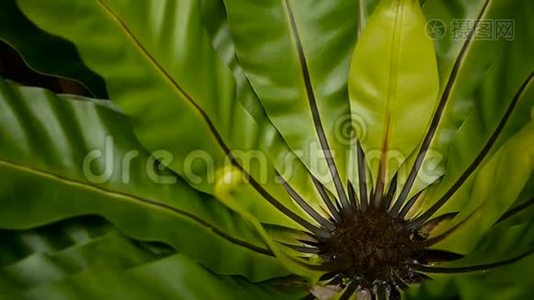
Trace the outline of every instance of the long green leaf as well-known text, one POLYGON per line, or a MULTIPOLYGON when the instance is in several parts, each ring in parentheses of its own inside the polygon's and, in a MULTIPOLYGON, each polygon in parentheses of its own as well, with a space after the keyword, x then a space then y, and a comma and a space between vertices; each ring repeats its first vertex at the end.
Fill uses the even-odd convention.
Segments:
MULTIPOLYGON (((326 211, 325 203, 320 202, 321 197, 314 187, 308 170, 299 157, 295 154, 270 121, 263 106, 240 65, 235 52, 235 46, 230 36, 229 27, 225 12, 225 8, 222 0, 214 1, 210 0, 202 2, 204 23, 212 39, 214 47, 232 71, 238 87, 237 97, 258 124, 258 131, 257 135, 263 137, 258 140, 257 146, 268 154, 281 175, 307 202, 315 211, 326 211)), ((248 205, 249 211, 261 221, 271 223, 265 216, 271 212, 259 202, 255 201, 248 205)), ((245 195, 240 203, 247 201, 245 195)))
MULTIPOLYGON (((150 150, 163 150, 171 152, 173 156, 162 161, 198 189, 211 193, 215 182, 224 176, 225 166, 231 163, 252 174, 250 182, 259 192, 248 195, 249 202, 267 201, 295 219, 300 219, 298 223, 310 227, 299 215, 298 210, 281 186, 276 183, 274 169, 271 163, 257 145, 261 132, 254 120, 237 99, 232 74, 220 60, 212 47, 211 42, 200 21, 200 2, 190 0, 168 1, 149 1, 133 6, 127 1, 120 0, 106 1, 73 1, 58 0, 45 4, 31 0, 18 1, 22 10, 37 24, 75 42, 85 62, 101 74, 106 80, 111 98, 121 109, 133 119, 134 129, 141 142, 150 150), (254 160, 259 153, 259 166, 254 160), (70 14, 57 13, 64 10, 70 11, 70 14), (65 22, 71 24, 68 28, 64 26, 65 22)), ((270 214, 271 218, 268 222, 292 225, 290 219, 281 215, 270 214)))
POLYGON ((71 219, 39 227, 26 230, 0 230, 0 242, 2 246, 0 249, 0 268, 18 261, 33 254, 45 252, 49 253, 62 250, 73 245, 78 244, 86 243, 109 232, 112 227, 106 222, 100 218, 92 216, 83 217, 71 219))
POLYGON ((378 5, 361 35, 353 55, 349 87, 352 113, 361 116, 367 129, 366 136, 358 137, 367 155, 367 160, 377 184, 377 195, 381 195, 388 181, 416 147, 422 138, 430 120, 430 116, 435 108, 439 86, 436 59, 432 42, 425 32, 426 20, 416 0, 384 0, 378 5))
POLYGON ((183 254, 176 255, 166 247, 132 240, 121 234, 113 226, 99 218, 82 217, 28 230, 3 230, 1 237, 8 233, 12 241, 19 240, 33 249, 34 253, 0 268, 0 299, 80 299, 108 297, 138 299, 149 297, 180 299, 195 299, 218 298, 231 299, 247 297, 266 299, 274 296, 283 299, 293 299, 306 294, 306 286, 304 282, 291 278, 282 278, 258 284, 254 284, 240 277, 218 276, 204 269, 183 254), (49 248, 54 244, 54 249, 49 248))
MULTIPOLYGON (((513 104, 514 96, 521 85, 531 76, 534 69, 534 59, 528 54, 534 43, 530 38, 534 26, 527 13, 533 10, 534 6, 528 2, 523 4, 520 8, 506 1, 488 1, 484 20, 495 20, 512 19, 516 20, 513 29, 514 37, 513 41, 502 38, 492 41, 475 39, 471 52, 466 56, 462 71, 462 77, 457 79, 458 83, 450 97, 474 99, 471 114, 451 143, 446 171, 447 178, 454 178, 459 175, 478 153, 486 141, 495 131, 496 120, 503 120, 506 110, 513 104), (495 63, 499 58, 501 63, 495 63)), ((523 96, 513 108, 513 113, 495 145, 497 147, 526 123, 530 120, 530 110, 534 103, 532 77, 523 96)))
POLYGON ((534 171, 534 129, 534 123, 531 122, 515 135, 505 144, 482 166, 475 179, 472 190, 463 201, 464 205, 452 226, 467 219, 458 229, 437 246, 454 252, 465 253, 471 250, 482 236, 499 218, 505 211, 511 208, 525 186, 534 171))
MULTIPOLYGON (((489 1, 483 0, 476 0, 467 2, 462 0, 430 0, 423 3, 423 11, 428 20, 427 27, 427 34, 433 38, 437 59, 440 81, 440 101, 437 109, 433 115, 432 124, 420 146, 419 151, 413 153, 403 172, 409 172, 406 185, 402 191, 402 198, 406 198, 409 194, 413 195, 443 175, 450 143, 456 132, 469 115, 473 105, 473 99, 469 97, 450 97, 457 85, 470 81, 472 77, 470 71, 463 72, 465 63, 469 61, 466 56, 473 52, 474 39, 468 38, 468 34, 474 34, 475 23, 479 23, 487 13, 489 1), (467 26, 459 27, 460 22, 468 22, 467 26), (458 34, 462 34, 463 38, 459 38, 458 34)), ((480 54, 473 54, 476 60, 480 54)))
POLYGON ((332 2, 298 1, 247 1, 225 0, 230 28, 240 63, 264 107, 270 119, 292 149, 301 157, 308 168, 324 182, 335 188, 339 198, 344 199, 342 190, 347 178, 347 163, 349 136, 343 136, 342 128, 350 127, 351 119, 347 98, 346 82, 350 57, 357 34, 357 1, 332 2), (323 37, 323 42, 317 43, 317 36, 323 37))
POLYGON ((5 267, 0 270, 0 284, 2 287, 2 291, 8 290, 21 291, 41 285, 59 281, 71 275, 82 271, 88 266, 104 266, 111 269, 124 270, 150 261, 158 257, 153 257, 139 249, 126 238, 117 233, 108 233, 89 242, 89 243, 77 245, 64 250, 52 253, 38 253, 5 267))
POLYGON ((0 172, 2 179, 0 186, 0 228, 26 228, 63 218, 81 214, 96 213, 104 216, 125 232, 137 238, 166 242, 216 271, 229 274, 243 274, 254 280, 263 279, 285 273, 265 247, 263 241, 237 216, 211 197, 192 190, 185 182, 168 170, 154 168, 155 163, 139 144, 129 128, 129 119, 98 102, 56 96, 41 89, 20 87, 1 82, 0 90, 1 122, 0 172), (226 259, 221 260, 212 255, 214 248, 226 259))
MULTIPOLYGON (((527 14, 533 9, 531 3, 522 3, 519 7, 507 1, 489 0, 468 2, 431 0, 425 2, 424 10, 429 19, 443 23, 447 31, 445 35, 436 37, 435 44, 437 50, 441 84, 439 105, 432 117, 432 122, 418 151, 411 160, 408 181, 402 192, 402 198, 406 198, 409 192, 415 193, 445 173, 445 177, 436 194, 429 198, 436 199, 451 187, 454 183, 475 159, 490 138, 498 129, 496 120, 502 120, 514 99, 514 95, 532 71, 534 64, 528 53, 532 43, 529 37, 533 27, 527 14), (493 26, 489 31, 491 38, 485 38, 480 34, 488 25, 493 26), (510 32, 503 29, 503 22, 508 22, 515 19, 510 32), (505 34, 514 34, 513 39, 505 34)), ((512 116, 507 119, 494 149, 512 135, 528 121, 530 108, 533 103, 530 96, 522 98, 512 110, 512 116)))
POLYGON ((2 261, 0 265, 0 298, 8 297, 13 294, 18 294, 37 286, 49 284, 57 282, 95 266, 104 266, 117 270, 123 270, 174 254, 174 250, 167 246, 159 245, 132 240, 117 231, 109 222, 94 216, 84 216, 49 224, 35 228, 24 230, 0 230, 0 236, 2 240, 2 261))
POLYGON ((299 282, 291 286, 291 282, 287 283, 283 281, 277 286, 276 282, 269 282, 257 284, 252 284, 242 278, 227 276, 218 276, 199 266, 181 253, 173 256, 124 271, 96 266, 62 281, 36 287, 18 295, 25 299, 85 299, 90 298, 107 299, 112 298, 145 299, 149 298, 170 299, 240 299, 244 298, 265 299, 293 299, 301 297, 306 293, 305 285, 299 282))
POLYGON ((449 79, 449 86, 444 89, 441 100, 444 104, 445 110, 442 117, 435 115, 436 123, 433 142, 430 148, 445 157, 444 177, 422 208, 427 208, 431 205, 438 208, 445 204, 451 209, 459 209, 466 196, 453 197, 456 192, 464 193, 470 189, 471 183, 470 178, 487 157, 530 120, 530 109, 534 104, 532 77, 534 66, 534 61, 528 53, 533 41, 529 38, 533 27, 530 20, 527 16, 532 7, 531 3, 524 3, 520 9, 506 1, 491 1, 487 0, 479 13, 481 21, 501 20, 515 18, 514 35, 514 41, 503 38, 491 40, 477 39, 473 30, 473 40, 464 41, 465 53, 458 58, 456 68, 449 79), (467 116, 460 117, 464 122, 451 126, 450 120, 457 119, 458 104, 468 111, 467 116), (458 131, 455 135, 451 135, 455 127, 458 131))

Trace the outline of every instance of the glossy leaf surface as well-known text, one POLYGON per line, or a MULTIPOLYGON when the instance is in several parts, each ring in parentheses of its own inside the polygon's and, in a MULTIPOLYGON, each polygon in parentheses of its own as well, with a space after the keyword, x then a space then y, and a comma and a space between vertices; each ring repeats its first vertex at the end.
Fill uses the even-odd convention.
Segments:
POLYGON ((127 233, 139 238, 163 241, 201 261, 222 273, 245 274, 256 279, 270 276, 274 273, 283 272, 257 235, 233 213, 211 197, 193 190, 169 170, 159 169, 139 144, 128 126, 129 121, 121 114, 99 102, 63 96, 59 97, 41 89, 20 87, 2 81, 1 91, 2 141, 0 166, 4 179, 1 184, 1 196, 0 224, 1 228, 27 228, 55 220, 81 214, 95 213, 105 216, 127 233), (221 261, 211 255, 213 247, 227 253, 232 259, 221 261), (262 261, 267 264, 263 267, 250 267, 262 261), (81 124, 93 124, 86 128, 81 124))
POLYGON ((430 117, 435 108, 439 86, 436 59, 432 41, 426 34, 426 19, 421 10, 417 1, 408 0, 404 1, 382 1, 375 10, 362 33, 353 55, 349 86, 352 113, 362 117, 367 128, 366 136, 359 137, 368 159, 374 177, 381 181, 389 179, 414 149, 422 138, 429 123, 430 117))
MULTIPOLYGON (((182 254, 177 254, 165 245, 146 243, 130 239, 117 231, 113 226, 99 218, 82 217, 29 230, 18 231, 16 230, 2 231, 2 236, 8 236, 11 241, 18 240, 30 247, 28 255, 8 264, 2 264, 0 270, 0 299, 22 298, 27 299, 85 299, 93 297, 121 297, 127 294, 133 299, 144 299, 155 296, 164 298, 183 299, 203 299, 215 297, 223 299, 232 299, 244 297, 267 299, 273 295, 281 299, 292 299, 303 294, 302 283, 290 278, 267 282, 254 285, 242 278, 229 276, 218 276, 208 271, 182 254), (282 284, 286 288, 278 289, 282 284), (209 284, 209 289, 204 288, 209 284)), ((8 254, 18 255, 14 248, 8 254)))
POLYGON ((231 0, 225 0, 231 34, 236 46, 236 50, 239 61, 271 120, 289 145, 298 155, 302 156, 307 167, 324 182, 329 183, 333 182, 332 173, 338 172, 342 185, 346 180, 346 176, 349 136, 344 136, 343 128, 351 123, 347 97, 347 88, 346 81, 351 52, 356 39, 357 21, 353 14, 358 9, 355 1, 317 3, 313 1, 256 1, 246 2, 231 0), (317 43, 316 36, 322 36, 325 40, 321 43, 317 43), (330 162, 325 157, 332 156, 330 162))

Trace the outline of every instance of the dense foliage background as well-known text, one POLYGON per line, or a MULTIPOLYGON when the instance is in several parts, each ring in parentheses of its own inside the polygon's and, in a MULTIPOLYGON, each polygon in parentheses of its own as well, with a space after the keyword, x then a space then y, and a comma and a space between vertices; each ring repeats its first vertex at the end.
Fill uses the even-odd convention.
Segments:
MULTIPOLYGON (((293 261, 302 254, 282 245, 307 237, 301 230, 314 222, 304 206, 272 178, 292 166, 293 173, 286 181, 316 210, 328 215, 312 177, 317 176, 330 196, 340 192, 331 172, 335 164, 342 187, 361 181, 359 165, 374 182, 365 187, 372 191, 382 179, 385 189, 421 157, 422 168, 406 191, 407 199, 425 190, 407 217, 416 217, 453 190, 436 215, 460 212, 438 230, 457 229, 436 247, 466 255, 460 260, 443 265, 447 268, 487 265, 487 271, 427 274, 434 279, 411 287, 403 296, 410 299, 530 299, 534 294, 534 282, 530 273, 534 264, 534 140, 532 75, 534 70, 534 6, 532 1, 482 0, 368 0, 326 1, 150 0, 134 2, 122 0, 3 0, 0 4, 0 230, 0 299, 162 298, 167 299, 296 299, 329 295, 317 278, 322 274, 293 261), (230 150, 261 152, 266 167, 250 164, 230 150), (317 130, 322 127, 326 142, 337 154, 331 161, 320 157, 325 144, 317 130), (430 130, 436 133, 427 148, 438 156, 417 154, 430 130), (356 164, 358 147, 367 154, 367 162, 356 164), (390 17, 400 8, 406 19, 390 17), (392 81, 398 90, 391 93, 392 81)), ((409 180, 399 179, 398 196, 409 180)))

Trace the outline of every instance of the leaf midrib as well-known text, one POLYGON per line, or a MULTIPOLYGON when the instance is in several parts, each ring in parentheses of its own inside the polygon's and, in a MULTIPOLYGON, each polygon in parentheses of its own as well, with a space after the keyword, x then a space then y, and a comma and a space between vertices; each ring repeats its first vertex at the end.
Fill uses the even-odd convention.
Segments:
POLYGON ((251 185, 264 199, 285 215, 289 217, 302 226, 312 231, 315 230, 314 225, 309 222, 288 209, 259 184, 256 180, 235 158, 232 154, 230 149, 218 131, 208 115, 195 101, 176 81, 139 41, 120 18, 120 17, 109 8, 103 0, 98 0, 99 7, 117 23, 126 36, 135 46, 146 59, 155 67, 158 72, 171 87, 179 92, 201 115, 208 126, 210 131, 225 154, 230 158, 230 162, 236 167, 248 178, 251 185))
POLYGON ((281 0, 288 19, 290 34, 294 40, 294 46, 297 52, 300 69, 305 90, 305 93, 312 117, 316 133, 327 163, 339 200, 344 207, 348 208, 350 205, 346 195, 344 187, 340 177, 338 168, 332 156, 331 148, 326 135, 321 118, 315 93, 312 82, 307 60, 297 26, 297 22, 289 0, 281 0))
POLYGON ((376 206, 380 205, 382 200, 386 182, 387 181, 388 157, 387 157, 391 139, 392 131, 391 126, 392 120, 392 108, 395 104, 397 94, 399 73, 400 55, 400 49, 402 41, 402 30, 405 3, 402 0, 395 3, 395 12, 393 24, 393 33, 391 39, 391 44, 389 56, 389 72, 387 88, 387 96, 385 104, 384 121, 382 136, 382 141, 380 159, 378 170, 376 189, 373 201, 376 206))
POLYGON ((119 29, 125 34, 126 38, 130 40, 134 46, 150 64, 154 67, 164 80, 166 82, 180 95, 184 97, 201 115, 218 143, 225 153, 231 151, 217 131, 215 126, 205 111, 195 101, 191 95, 175 80, 146 48, 142 44, 135 36, 124 21, 106 4, 104 0, 98 0, 99 6, 105 14, 109 15, 118 25, 119 29))
POLYGON ((113 198, 132 202, 138 205, 157 208, 162 211, 186 218, 212 231, 216 234, 232 243, 249 249, 256 252, 267 255, 272 256, 271 251, 251 244, 229 235, 206 221, 190 213, 177 208, 170 205, 145 198, 122 192, 112 191, 105 188, 92 185, 77 180, 69 179, 53 173, 44 171, 17 163, 1 159, 0 160, 0 164, 9 168, 35 176, 40 177, 66 185, 93 192, 113 198))
POLYGON ((482 8, 478 15, 475 23, 469 34, 469 36, 463 44, 454 62, 451 70, 448 76, 444 89, 440 93, 440 98, 435 112, 433 113, 429 127, 426 131, 420 148, 418 152, 414 163, 411 169, 405 184, 399 195, 395 204, 395 210, 398 210, 408 196, 414 183, 425 158, 426 154, 434 139, 443 118, 443 114, 445 111, 451 97, 452 92, 456 86, 458 75, 462 69, 465 60, 473 45, 473 41, 472 37, 479 23, 484 20, 491 2, 491 0, 485 0, 482 8))

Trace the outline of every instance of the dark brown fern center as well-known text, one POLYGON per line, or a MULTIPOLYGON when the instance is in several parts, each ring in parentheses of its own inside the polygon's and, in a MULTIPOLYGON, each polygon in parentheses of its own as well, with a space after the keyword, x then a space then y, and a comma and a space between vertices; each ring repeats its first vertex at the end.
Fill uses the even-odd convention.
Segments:
POLYGON ((321 268, 328 272, 321 278, 329 285, 339 285, 348 290, 347 296, 356 289, 368 291, 377 297, 395 299, 400 298, 400 290, 406 289, 409 284, 419 283, 428 277, 410 267, 415 264, 425 264, 431 261, 436 262, 438 258, 447 261, 462 257, 456 254, 443 251, 427 250, 428 244, 425 237, 426 233, 420 230, 409 230, 408 222, 400 218, 392 217, 383 206, 377 207, 371 206, 365 212, 358 207, 340 212, 340 221, 335 223, 335 228, 330 231, 331 235, 327 237, 315 236, 315 242, 309 244, 319 249, 318 254, 322 259, 321 268), (432 257, 439 253, 442 258, 432 257))
MULTIPOLYGON (((413 222, 405 219, 406 213, 421 193, 412 197, 400 211, 391 203, 398 180, 394 177, 388 191, 380 197, 366 196, 363 186, 359 198, 349 182, 345 205, 334 199, 334 204, 329 206, 330 216, 316 221, 322 224, 320 231, 311 235, 311 239, 301 241, 305 246, 286 245, 300 252, 318 255, 321 259, 320 265, 314 267, 326 272, 321 279, 325 285, 336 285, 346 289, 341 299, 348 298, 357 291, 367 291, 374 297, 380 299, 400 299, 400 291, 408 288, 410 284, 420 283, 429 277, 416 270, 413 266, 449 261, 461 258, 460 255, 444 251, 428 249, 434 239, 427 239, 429 231, 442 221, 455 215, 450 214, 428 221, 421 225, 413 227, 413 222), (373 199, 372 203, 366 199, 373 199)), ((316 186, 324 192, 325 188, 316 180, 316 186)), ((328 197, 326 193, 320 193, 323 197, 328 197)))
POLYGON ((325 272, 321 279, 322 284, 337 286, 345 289, 340 299, 346 299, 358 291, 364 291, 379 299, 400 299, 400 291, 408 288, 410 284, 419 283, 429 277, 418 271, 418 267, 458 259, 462 256, 451 252, 428 249, 444 235, 428 239, 429 234, 441 221, 453 218, 457 214, 448 214, 432 219, 427 215, 419 215, 412 219, 407 218, 408 213, 424 191, 419 192, 408 199, 409 189, 406 185, 396 198, 397 176, 393 176, 387 189, 382 193, 376 195, 375 190, 380 190, 377 185, 368 193, 365 167, 365 155, 363 149, 358 144, 359 181, 358 194, 350 181, 345 189, 339 182, 339 176, 334 177, 338 180, 336 197, 330 196, 323 184, 311 175, 314 185, 328 210, 325 215, 319 214, 281 177, 281 182, 291 196, 311 218, 321 225, 317 226, 301 219, 294 219, 308 229, 309 239, 299 241, 301 245, 283 244, 297 251, 307 254, 308 258, 319 257, 320 264, 311 264, 310 267, 325 272))
POLYGON ((408 267, 410 263, 424 258, 421 254, 425 247, 421 240, 415 237, 406 227, 406 222, 392 218, 379 209, 372 208, 366 214, 349 214, 343 217, 343 220, 332 233, 332 237, 321 241, 319 246, 322 250, 321 257, 325 263, 338 267, 342 274, 339 276, 357 280, 362 288, 372 289, 375 283, 403 280, 408 282, 413 281, 414 276, 408 267))

